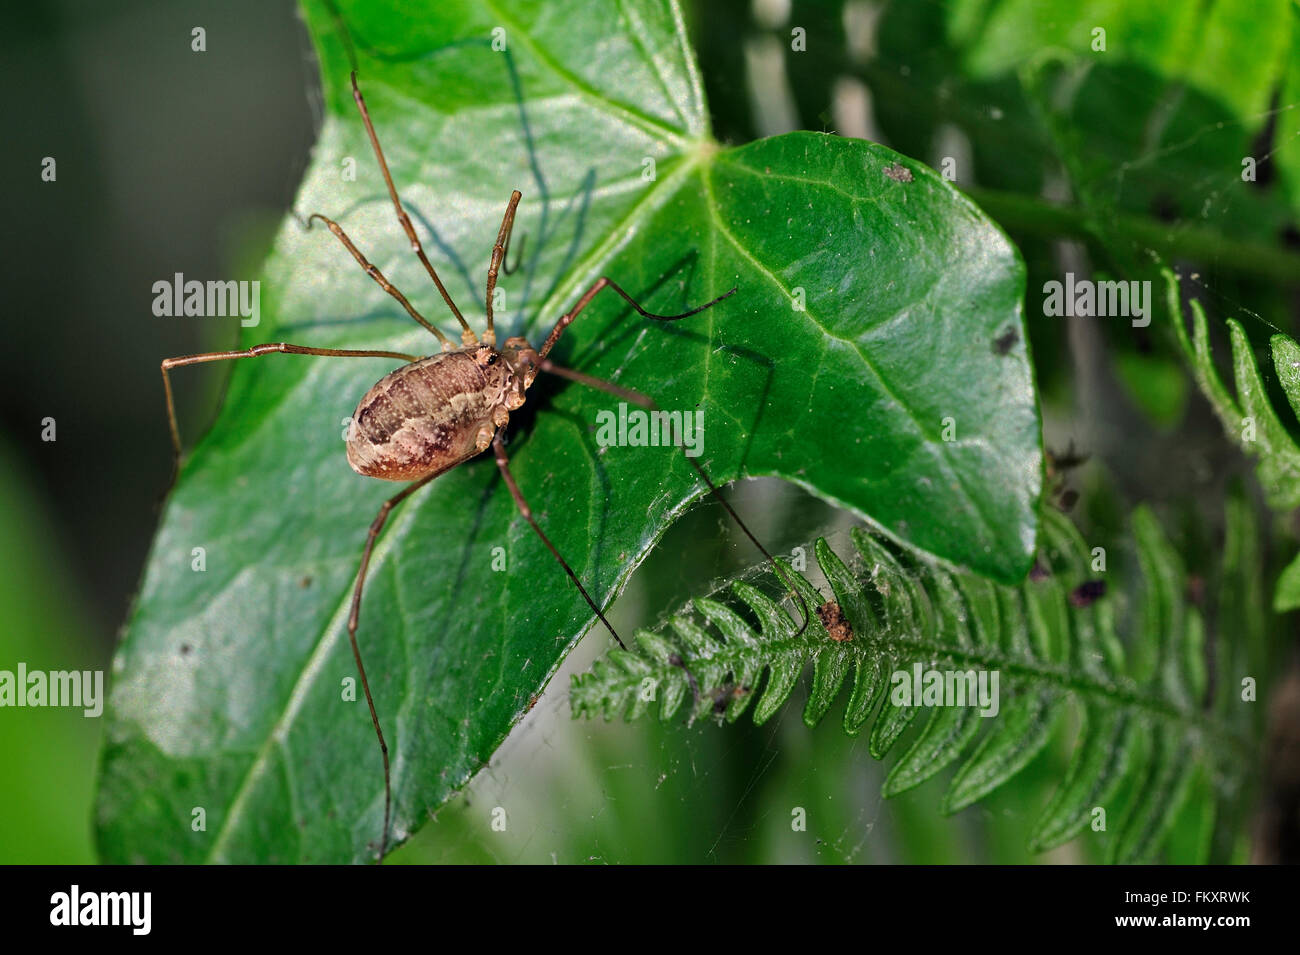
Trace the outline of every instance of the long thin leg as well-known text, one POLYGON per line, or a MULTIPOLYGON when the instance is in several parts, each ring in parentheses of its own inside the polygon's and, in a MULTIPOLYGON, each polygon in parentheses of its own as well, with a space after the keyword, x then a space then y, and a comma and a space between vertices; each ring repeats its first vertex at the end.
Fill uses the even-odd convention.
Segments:
POLYGON ((178 465, 182 448, 169 373, 171 369, 194 364, 254 357, 272 353, 295 354, 328 357, 380 357, 398 359, 409 362, 418 360, 418 356, 388 351, 317 348, 283 343, 265 343, 241 350, 202 353, 185 356, 166 358, 161 361, 161 369, 167 405, 168 420, 178 465))
POLYGON ((537 523, 509 468, 509 463, 505 451, 502 429, 498 429, 492 443, 497 464, 520 512, 574 583, 583 597, 600 620, 609 631, 621 648, 626 649, 624 642, 608 621, 600 607, 596 604, 583 586, 570 566, 564 559, 537 523))
POLYGON ((308 228, 313 220, 321 220, 345 247, 355 260, 382 289, 400 303, 409 315, 437 338, 446 351, 455 348, 454 343, 424 317, 395 286, 390 283, 379 269, 368 261, 338 224, 333 220, 317 212, 307 218, 308 228))
POLYGON ((651 313, 642 308, 635 300, 616 283, 603 275, 593 283, 570 311, 560 318, 545 341, 539 353, 541 358, 545 358, 554 346, 563 332, 600 291, 606 288, 613 290, 634 308, 643 317, 660 321, 674 321, 686 318, 699 313, 726 299, 737 291, 735 287, 705 304, 680 314, 668 316, 651 313))
POLYGON ((508 276, 513 274, 520 268, 523 258, 526 245, 527 233, 524 233, 519 240, 517 252, 513 266, 509 262, 510 239, 508 235, 505 250, 505 256, 503 260, 501 269, 502 273, 508 276))
MULTIPOLYGON (((809 609, 797 587, 793 586, 773 557, 750 530, 731 505, 721 494, 702 466, 683 449, 683 456, 699 475, 714 497, 724 508, 750 541, 763 555, 772 568, 778 579, 787 585, 789 592, 799 603, 804 622, 794 636, 800 636, 809 624, 809 609)), ((547 359, 543 358, 536 363, 540 370, 619 397, 649 411, 660 411, 657 403, 648 395, 575 370, 559 366, 547 359)), ((679 446, 674 432, 673 443, 679 446)))
POLYGON ((359 110, 381 170, 398 219, 410 242, 412 249, 423 264, 446 304, 462 327, 462 341, 468 345, 477 341, 467 322, 453 301, 425 253, 413 226, 400 201, 367 108, 359 88, 355 70, 350 73, 354 99, 359 110))
POLYGON ((369 529, 356 580, 347 627, 352 651, 381 751, 384 771, 385 801, 384 819, 379 856, 381 861, 386 852, 391 813, 391 784, 389 751, 379 720, 363 663, 356 635, 358 626, 363 587, 374 544, 392 510, 402 501, 442 472, 436 472, 413 483, 391 498, 384 502, 369 529))
POLYGON ((487 343, 495 345, 496 340, 494 328, 493 298, 499 272, 509 241, 515 218, 517 207, 522 196, 516 189, 510 197, 497 240, 492 252, 486 287, 486 328, 484 339, 487 343))

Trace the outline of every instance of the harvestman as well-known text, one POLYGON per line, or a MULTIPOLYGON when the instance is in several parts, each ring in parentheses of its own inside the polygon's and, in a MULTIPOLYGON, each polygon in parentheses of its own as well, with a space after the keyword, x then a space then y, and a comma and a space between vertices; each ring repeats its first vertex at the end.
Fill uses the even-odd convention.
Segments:
MULTIPOLYGON (((356 636, 364 582, 374 544, 393 508, 439 475, 492 447, 498 467, 519 511, 571 579, 588 605, 622 648, 625 644, 537 522, 510 470, 503 437, 510 413, 525 404, 525 394, 540 370, 609 393, 651 411, 658 408, 649 396, 553 363, 547 357, 565 329, 604 288, 614 291, 646 319, 673 321, 693 316, 734 294, 735 288, 690 311, 670 316, 651 314, 608 277, 598 278, 557 322, 539 350, 534 350, 523 337, 511 337, 498 350, 494 328, 493 295, 522 193, 513 190, 490 258, 485 297, 486 328, 480 341, 453 301, 425 253, 398 195, 353 71, 352 90, 399 221, 414 251, 462 329, 459 347, 433 325, 364 256, 335 221, 313 213, 306 222, 322 221, 367 274, 441 343, 442 353, 426 357, 381 350, 330 349, 269 342, 241 350, 204 353, 164 359, 161 364, 171 438, 179 461, 181 444, 169 371, 179 366, 281 353, 329 357, 385 357, 407 362, 374 385, 359 402, 346 433, 347 461, 358 474, 385 480, 413 482, 382 505, 367 534, 354 589, 347 627, 352 651, 383 758, 385 807, 379 859, 386 851, 391 815, 390 755, 368 682, 356 636)), ((739 527, 785 580, 779 568, 693 457, 684 455, 739 527)), ((805 628, 809 618, 802 597, 791 588, 803 609, 805 628)))

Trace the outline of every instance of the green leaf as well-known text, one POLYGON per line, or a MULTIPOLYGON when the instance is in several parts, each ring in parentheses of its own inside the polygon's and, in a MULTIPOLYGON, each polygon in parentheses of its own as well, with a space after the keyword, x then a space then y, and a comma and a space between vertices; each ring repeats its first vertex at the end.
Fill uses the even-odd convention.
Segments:
POLYGON ((1293 559, 1280 574, 1274 595, 1273 610, 1279 613, 1290 611, 1300 607, 1300 555, 1293 559))
POLYGON ((1124 713, 1095 706, 1087 708, 1081 742, 1076 748, 1065 778, 1034 826, 1029 845, 1035 850, 1043 851, 1064 843, 1087 827, 1092 809, 1107 806, 1125 776, 1133 771, 1132 762, 1136 745, 1132 725, 1124 713))
POLYGON ((1151 354, 1141 355, 1128 352, 1120 352, 1115 355, 1114 370, 1129 394, 1148 417, 1162 429, 1171 430, 1182 420, 1190 390, 1186 374, 1180 362, 1167 356, 1151 354))
POLYGON ((1154 752, 1138 796, 1129 809, 1117 839, 1111 843, 1111 861, 1123 863, 1143 862, 1151 858, 1174 823, 1188 796, 1197 771, 1197 765, 1186 740, 1163 726, 1153 732, 1154 752))
POLYGON ((915 787, 939 772, 956 759, 980 731, 979 719, 975 711, 969 708, 949 707, 937 707, 924 729, 917 737, 905 755, 890 770, 882 790, 885 797, 892 797, 915 787))
POLYGON ((1212 785, 1203 767, 1198 766, 1195 777, 1190 786, 1189 794, 1170 831, 1166 846, 1166 861, 1173 865, 1204 865, 1210 861, 1216 814, 1216 800, 1212 785))
POLYGON ((1280 384, 1294 413, 1300 418, 1300 347, 1294 340, 1283 334, 1276 334, 1271 337, 1270 342, 1275 370, 1280 384))
MULTIPOLYGON (((1289 67, 1280 94, 1280 102, 1289 105, 1279 113, 1275 141, 1280 144, 1293 144, 1300 139, 1300 110, 1294 106, 1300 99, 1300 8, 1292 4, 1291 46, 1288 56, 1289 67)), ((1291 208, 1300 210, 1300 152, 1293 147, 1277 149, 1273 158, 1277 162, 1282 173, 1291 208)))
MULTIPOLYGON (((447 332, 455 332, 397 225, 348 88, 349 49, 401 195, 449 289, 477 329, 489 252, 512 187, 525 192, 514 234, 522 268, 501 282, 500 330, 540 338, 598 276, 607 273, 652 311, 676 314, 736 286, 738 294, 703 314, 670 326, 644 322, 616 299, 599 296, 560 341, 556 361, 652 395, 664 409, 703 412, 706 440, 701 460, 720 483, 745 475, 783 476, 960 566, 1014 582, 1031 562, 1041 481, 1039 422, 1022 321, 1023 263, 1002 232, 934 172, 879 145, 799 133, 725 150, 710 137, 698 70, 675 3, 627 0, 595 19, 578 3, 401 3, 304 4, 320 59, 326 116, 295 210, 333 216, 386 276, 447 332)), ((98 843, 106 861, 361 861, 375 857, 384 805, 380 758, 364 701, 347 697, 354 674, 344 623, 365 531, 392 487, 353 475, 344 460, 340 423, 393 361, 273 356, 235 363, 222 415, 186 462, 169 502, 117 660, 98 805, 98 843), (196 547, 206 552, 206 571, 190 569, 196 547)), ((401 842, 486 762, 591 622, 590 611, 518 513, 489 456, 448 472, 393 514, 372 559, 358 633, 378 710, 393 750, 394 842, 401 842)), ((597 601, 609 601, 669 524, 704 488, 672 448, 596 446, 597 413, 618 408, 610 395, 551 379, 538 382, 510 434, 514 475, 540 521, 597 601)), ((329 232, 287 218, 263 273, 261 323, 242 340, 431 352, 436 344, 360 271, 329 232)), ((680 672, 665 678, 663 703, 686 690, 680 672)), ((798 674, 774 669, 777 689, 798 674)))
MULTIPOLYGON (((967 707, 938 707, 905 754, 888 774, 883 789, 885 796, 893 796, 916 786, 937 773, 958 757, 981 729, 975 711, 967 707)), ((969 611, 951 575, 938 567, 925 581, 932 590, 933 601, 937 608, 939 632, 956 646, 974 649, 967 618, 969 611)), ((819 546, 818 558, 820 565, 826 566, 819 546)), ((828 557, 834 557, 828 546, 825 550, 828 557)))
MULTIPOLYGON (((1277 248, 1277 237, 1300 210, 1300 167, 1293 146, 1300 123, 1294 104, 1300 97, 1300 10, 1292 0, 1181 0, 1117 4, 1108 0, 1089 0, 1064 6, 1055 0, 973 0, 955 3, 898 3, 886 5, 878 22, 876 48, 865 64, 841 53, 844 69, 860 71, 873 93, 873 114, 891 145, 915 155, 937 154, 958 130, 969 146, 969 159, 958 172, 959 182, 976 184, 991 213, 1005 225, 1047 238, 1057 236, 1063 209, 1078 226, 1071 233, 1091 240, 1098 261, 1137 270, 1154 247, 1167 257, 1230 271, 1257 272, 1286 283, 1296 264, 1277 248), (1071 204, 1026 203, 1065 172, 1071 204), (1243 181, 1243 159, 1258 161, 1257 181, 1243 181), (1282 183, 1269 185, 1269 167, 1280 171, 1282 183)), ((814 78, 840 75, 823 67, 814 78)))
POLYGON ((1118 7, 1107 0, 1087 0, 1064 11, 1049 0, 995 0, 987 11, 981 39, 969 56, 971 71, 978 75, 1002 72, 1050 47, 1104 63, 1107 58, 1091 54, 1105 53, 1210 94, 1240 117, 1254 117, 1266 110, 1285 59, 1290 35, 1290 0, 1217 0, 1207 5, 1194 0, 1179 0, 1159 5, 1131 4, 1118 7), (1097 51, 1095 28, 1105 27, 1105 48, 1097 51))
POLYGON ((1001 718, 954 777, 944 801, 944 812, 955 812, 981 799, 1021 770, 1046 746, 1057 719, 1062 711, 1061 699, 1051 692, 1029 692, 1014 696, 1002 706, 1001 718))

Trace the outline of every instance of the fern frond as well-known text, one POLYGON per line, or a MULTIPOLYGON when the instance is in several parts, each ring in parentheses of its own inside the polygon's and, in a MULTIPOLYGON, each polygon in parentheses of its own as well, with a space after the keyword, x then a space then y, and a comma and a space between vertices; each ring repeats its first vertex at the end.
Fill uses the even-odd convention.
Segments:
MULTIPOLYGON (((1214 367, 1205 313, 1199 301, 1191 299, 1192 331, 1190 338, 1182 314, 1178 278, 1167 268, 1161 270, 1166 282, 1167 304, 1181 348, 1202 393, 1206 396, 1228 435, 1248 455, 1256 459, 1258 477, 1271 509, 1285 511, 1300 507, 1300 450, 1270 402, 1249 340, 1239 322, 1227 318, 1236 395, 1235 399, 1214 367)), ((1292 338, 1280 333, 1272 335, 1270 345, 1275 373, 1294 415, 1300 418, 1300 346, 1292 338)), ((1274 609, 1279 612, 1300 608, 1300 555, 1280 575, 1274 597, 1274 609)))
MULTIPOLYGON (((1262 645, 1262 632, 1237 633, 1216 647, 1216 687, 1209 687, 1203 618, 1184 597, 1186 570, 1152 514, 1142 507, 1132 519, 1140 582, 1129 600, 1100 584, 1110 577, 1069 520, 1053 510, 1044 516, 1043 545, 1034 575, 1015 588, 941 566, 860 528, 850 534, 856 554, 846 561, 820 538, 814 553, 829 590, 824 592, 786 562, 781 568, 815 612, 803 634, 782 605, 753 583, 737 579, 710 597, 694 599, 658 629, 639 631, 630 650, 613 652, 573 679, 569 700, 575 717, 635 718, 654 710, 663 721, 686 709, 690 720, 711 716, 732 723, 748 710, 761 725, 787 701, 809 662, 813 673, 803 716, 809 728, 819 723, 847 685, 843 730, 854 736, 870 725, 869 750, 876 759, 901 750, 884 781, 885 796, 896 796, 955 766, 942 807, 949 814, 976 802, 1021 772, 1067 722, 1078 726, 1070 764, 1059 787, 1030 830, 1029 846, 1041 851, 1066 842, 1104 817, 1109 858, 1130 863, 1154 857, 1189 801, 1234 797, 1254 750, 1255 729, 1235 689, 1253 661, 1241 647, 1262 645), (986 718, 972 705, 910 705, 900 686, 919 664, 923 671, 998 675, 998 712, 986 718), (1117 611, 1127 603, 1136 610, 1119 621, 1117 611), (1121 622, 1131 630, 1129 641, 1121 640, 1121 622)), ((1226 592, 1246 594, 1239 576, 1259 575, 1246 550, 1254 545, 1250 510, 1243 506, 1230 510, 1226 592)))
MULTIPOLYGON (((1205 311, 1197 299, 1190 300, 1192 331, 1190 337, 1183 319, 1177 278, 1169 269, 1161 269, 1166 282, 1167 302, 1180 346, 1198 384, 1221 421, 1228 435, 1249 455, 1256 458, 1260 481, 1273 510, 1287 510, 1300 506, 1300 448, 1292 438, 1269 400, 1250 342, 1239 321, 1226 319, 1230 337, 1235 398, 1218 374, 1213 361, 1205 311)), ((1294 413, 1300 416, 1300 348, 1294 340, 1279 332, 1270 341, 1275 371, 1294 413)))

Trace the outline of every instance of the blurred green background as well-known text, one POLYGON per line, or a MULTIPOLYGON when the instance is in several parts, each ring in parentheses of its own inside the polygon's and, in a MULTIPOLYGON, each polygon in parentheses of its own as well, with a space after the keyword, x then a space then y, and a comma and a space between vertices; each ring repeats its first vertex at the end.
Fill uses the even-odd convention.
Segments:
MULTIPOLYGON (((1043 319, 1039 289, 1068 269, 1147 278, 1152 262, 1138 225, 1169 226, 1164 257, 1187 266, 1213 317, 1241 317, 1258 346, 1273 329, 1300 332, 1296 214, 1300 193, 1300 30, 1296 4, 1211 4, 1134 4, 1111 36, 1113 58, 1086 71, 1070 58, 1094 5, 1039 17, 1046 3, 729 1, 686 4, 719 140, 737 142, 803 127, 877 139, 936 166, 952 156, 983 206, 1013 234, 1029 265, 1027 322, 1043 395, 1047 446, 1075 445, 1092 458, 1072 479, 1095 534, 1119 534, 1124 513, 1138 500, 1155 500, 1193 572, 1211 574, 1225 487, 1251 471, 1226 441, 1158 327, 1043 319), (1063 224, 1013 199, 1062 201, 1077 214, 1063 224), (1240 183, 1240 156, 1262 156, 1256 183, 1240 183), (792 29, 806 31, 808 50, 791 50, 792 29)), ((171 469, 158 367, 160 357, 232 345, 236 320, 155 318, 150 287, 158 279, 251 276, 292 199, 318 124, 318 76, 307 37, 290 2, 118 0, 112 4, 68 0, 10 9, 0 43, 7 68, 5 277, 4 436, 0 443, 0 668, 105 668, 140 574, 171 469), (57 158, 57 183, 39 181, 43 156, 57 158), (206 29, 207 53, 191 52, 193 27, 206 29), (57 420, 57 442, 40 441, 44 417, 57 420)), ((838 729, 836 710, 816 732, 803 727, 796 698, 765 728, 570 722, 566 686, 597 650, 581 646, 484 772, 391 861, 668 862, 1059 862, 1091 859, 1082 839, 1040 858, 1025 851, 1025 826, 1065 771, 1068 734, 1003 791, 952 819, 940 817, 938 781, 887 802, 879 795, 885 769, 838 729), (491 830, 491 810, 508 799, 512 813, 506 833, 491 830), (809 832, 791 832, 791 806, 809 808, 809 832)), ((65 709, 0 712, 0 862, 92 862, 90 823, 99 722, 65 709)), ((715 506, 703 504, 672 529, 614 609, 616 627, 648 624, 716 577, 754 562, 715 506)), ((1263 791, 1282 823, 1242 819, 1231 836, 1234 858, 1295 858, 1297 770, 1284 759, 1298 720, 1279 709, 1263 791)), ((833 511, 787 486, 746 481, 732 499, 774 551, 844 525, 833 511)), ((196 436, 219 402, 223 371, 198 368, 176 380, 184 434, 196 436)), ((1277 519, 1270 539, 1274 564, 1295 553, 1296 523, 1277 519)))
MULTIPOLYGON (((0 634, 0 668, 105 668, 138 580, 172 468, 157 364, 162 357, 230 345, 237 327, 225 319, 173 320, 153 316, 151 285, 178 272, 205 280, 255 266, 292 197, 313 139, 315 70, 308 42, 291 3, 181 2, 10 4, 0 40, 10 90, 4 104, 5 228, 3 235, 6 346, 2 354, 4 439, 0 443, 0 607, 8 624, 0 634), (41 160, 49 155, 57 160, 57 181, 40 182, 41 160), (191 53, 191 29, 206 28, 208 53, 191 53), (57 441, 41 441, 41 420, 55 418, 57 441)), ((4 709, 0 727, 0 862, 92 861, 91 805, 100 723, 74 710, 4 709)), ((183 407, 193 434, 216 408, 222 376, 181 382, 183 407)))

